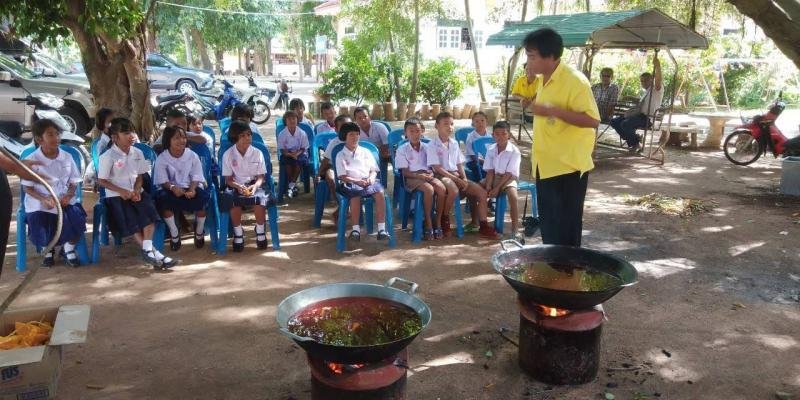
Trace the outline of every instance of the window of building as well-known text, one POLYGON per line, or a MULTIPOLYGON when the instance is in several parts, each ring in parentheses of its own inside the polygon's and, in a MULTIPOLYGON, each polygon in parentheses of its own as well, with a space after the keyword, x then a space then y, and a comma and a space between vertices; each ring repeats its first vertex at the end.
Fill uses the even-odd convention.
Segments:
POLYGON ((473 31, 473 35, 475 42, 476 48, 479 48, 477 49, 483 48, 483 32, 480 30, 475 30, 473 31))

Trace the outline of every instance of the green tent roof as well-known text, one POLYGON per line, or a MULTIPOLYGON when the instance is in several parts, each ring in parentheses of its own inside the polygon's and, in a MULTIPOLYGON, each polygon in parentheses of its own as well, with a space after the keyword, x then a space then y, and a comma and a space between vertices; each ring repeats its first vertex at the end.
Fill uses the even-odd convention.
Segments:
POLYGON ((520 46, 525 35, 540 28, 549 27, 555 30, 562 36, 565 47, 583 47, 588 45, 606 48, 630 48, 666 45, 671 48, 707 48, 708 44, 706 38, 655 8, 647 10, 634 10, 614 12, 597 12, 541 16, 527 22, 509 24, 501 31, 488 37, 487 45, 520 46))

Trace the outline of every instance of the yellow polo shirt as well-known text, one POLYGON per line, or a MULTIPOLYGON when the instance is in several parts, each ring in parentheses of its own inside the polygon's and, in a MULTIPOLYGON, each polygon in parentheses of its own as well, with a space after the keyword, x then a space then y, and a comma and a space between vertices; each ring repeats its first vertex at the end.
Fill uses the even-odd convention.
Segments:
MULTIPOLYGON (((582 174, 594 168, 592 156, 595 140, 595 129, 578 127, 552 117, 547 118, 536 116, 532 127, 534 132, 532 150, 532 173, 535 178, 537 166, 541 180, 578 171, 582 174)), ((537 80, 539 84, 536 104, 555 106, 572 111, 585 113, 595 119, 600 120, 598 109, 588 80, 582 73, 568 65, 562 60, 546 83, 542 83, 541 79, 537 80)))
POLYGON ((528 99, 532 99, 536 96, 538 88, 540 84, 541 78, 539 75, 536 75, 532 83, 528 84, 527 80, 527 76, 523 75, 516 80, 513 84, 511 94, 520 96, 528 99))

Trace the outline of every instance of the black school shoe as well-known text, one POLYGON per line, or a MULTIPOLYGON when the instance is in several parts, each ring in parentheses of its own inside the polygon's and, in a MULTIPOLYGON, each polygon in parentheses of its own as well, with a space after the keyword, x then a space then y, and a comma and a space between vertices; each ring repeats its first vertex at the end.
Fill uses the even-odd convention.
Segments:
POLYGON ((80 263, 76 253, 73 249, 72 251, 66 252, 64 253, 64 257, 66 264, 74 268, 80 267, 80 263))
POLYGON ((178 251, 181 247, 182 243, 180 239, 180 233, 179 236, 170 238, 170 249, 173 251, 178 251))
POLYGON ((175 266, 179 264, 179 260, 164 256, 160 261, 162 264, 163 268, 167 269, 175 266))
POLYGON ((236 236, 235 233, 233 238, 232 245, 232 251, 235 252, 242 252, 244 249, 244 245, 243 236, 236 236), (242 239, 242 243, 237 243, 235 239, 242 239))
POLYGON ((162 270, 164 267, 162 262, 153 256, 149 254, 152 253, 147 251, 143 249, 141 250, 142 254, 142 259, 148 264, 152 266, 156 270, 162 270))
POLYGON ((259 241, 258 237, 261 236, 256 231, 256 240, 257 248, 261 250, 267 249, 268 245, 266 235, 266 233, 263 233, 264 239, 259 241))
POLYGON ((194 242, 194 246, 198 249, 203 248, 204 246, 205 241, 205 237, 204 230, 202 233, 198 234, 196 231, 196 221, 193 225, 194 242))
POLYGON ((45 267, 53 267, 55 262, 54 260, 55 256, 54 251, 51 250, 49 253, 45 254, 42 260, 41 265, 45 267))

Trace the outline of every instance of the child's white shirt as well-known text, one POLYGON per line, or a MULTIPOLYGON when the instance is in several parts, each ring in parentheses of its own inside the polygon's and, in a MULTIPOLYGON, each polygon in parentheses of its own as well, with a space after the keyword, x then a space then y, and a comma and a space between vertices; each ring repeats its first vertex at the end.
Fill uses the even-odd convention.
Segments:
POLYGON ((256 176, 266 174, 266 167, 264 158, 262 152, 253 146, 249 146, 244 155, 240 154, 235 145, 229 148, 223 155, 222 166, 222 177, 232 176, 235 182, 242 185, 247 184, 255 180, 256 176))
POLYGON ((332 139, 331 139, 326 148, 324 154, 324 158, 328 159, 331 162, 333 162, 332 157, 332 153, 334 148, 337 144, 344 143, 344 142, 340 140, 338 139, 340 138, 336 137, 332 139))
POLYGON ((192 182, 201 182, 202 186, 206 184, 200 159, 196 153, 187 148, 181 156, 177 158, 173 157, 168 150, 164 150, 156 159, 155 164, 154 183, 159 186, 165 183, 169 182, 180 188, 188 188, 192 182))
MULTIPOLYGON (((115 143, 112 147, 100 156, 98 167, 98 179, 108 180, 115 185, 129 191, 133 191, 137 177, 141 174, 152 172, 150 162, 144 157, 143 152, 132 145, 126 155, 115 143)), ((106 189, 106 197, 118 197, 120 194, 110 189, 106 189)))
POLYGON ((511 173, 517 180, 519 177, 521 158, 521 153, 515 145, 509 142, 503 151, 498 153, 497 144, 490 144, 487 148, 486 157, 484 161, 483 168, 486 171, 494 170, 495 175, 503 175, 506 173, 511 173))
POLYGON ((366 132, 359 128, 360 134, 360 140, 364 140, 373 143, 376 147, 380 148, 381 145, 388 145, 388 137, 389 133, 385 126, 378 122, 370 121, 370 128, 368 132, 366 132))
POLYGON ((279 150, 294 151, 301 148, 307 151, 309 148, 309 144, 308 137, 303 129, 297 126, 294 133, 291 133, 287 126, 282 130, 278 136, 278 146, 279 150))
POLYGON ((371 172, 379 170, 371 151, 361 146, 357 146, 354 151, 349 150, 345 145, 336 156, 336 170, 338 177, 345 176, 356 179, 365 179, 369 177, 371 172))
MULTIPOLYGON (((34 172, 46 174, 49 179, 47 181, 59 198, 68 192, 70 184, 79 184, 82 180, 80 170, 69 153, 59 150, 58 154, 55 159, 51 159, 44 155, 40 147, 26 158, 26 160, 36 160, 42 164, 30 167, 34 172)), ((30 213, 38 211, 45 211, 53 214, 57 213, 55 207, 50 209, 44 208, 43 204, 37 199, 30 195, 26 195, 24 204, 26 213, 30 213)), ((24 179, 20 182, 22 186, 31 187, 39 194, 50 197, 50 193, 45 188, 42 184, 24 179)), ((77 196, 73 196, 69 204, 77 204, 77 196)))
POLYGON ((410 172, 425 171, 430 171, 430 169, 427 162, 426 143, 420 141, 420 147, 418 151, 414 149, 410 142, 406 142, 397 149, 395 156, 395 168, 400 169, 407 168, 410 172))
POLYGON ((426 147, 427 159, 428 166, 432 167, 438 164, 448 172, 454 172, 458 170, 458 164, 463 164, 465 161, 465 157, 460 148, 456 140, 451 137, 448 141, 448 146, 443 143, 437 134, 426 147))

